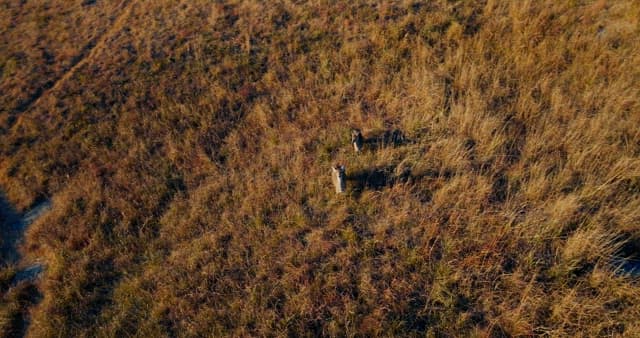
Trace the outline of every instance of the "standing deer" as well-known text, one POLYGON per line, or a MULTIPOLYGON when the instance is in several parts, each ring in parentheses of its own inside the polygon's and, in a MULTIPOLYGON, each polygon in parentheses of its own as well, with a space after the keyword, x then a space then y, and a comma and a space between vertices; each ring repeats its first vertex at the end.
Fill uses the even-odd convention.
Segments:
POLYGON ((360 130, 358 129, 353 129, 351 133, 351 142, 353 146, 356 153, 357 153, 361 152, 364 144, 364 139, 360 130))
POLYGON ((337 194, 345 192, 346 188, 346 180, 345 167, 344 165, 337 164, 333 166, 332 167, 332 180, 337 194))
POLYGON ((359 129, 352 129, 351 134, 351 143, 356 153, 362 152, 365 146, 369 149, 378 149, 390 146, 398 146, 408 142, 401 130, 397 129, 370 132, 367 138, 365 138, 359 129))

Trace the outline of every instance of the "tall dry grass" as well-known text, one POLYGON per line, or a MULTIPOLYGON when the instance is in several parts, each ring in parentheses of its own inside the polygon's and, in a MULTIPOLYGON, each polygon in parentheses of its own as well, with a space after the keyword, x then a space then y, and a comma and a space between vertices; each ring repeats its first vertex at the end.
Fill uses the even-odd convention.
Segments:
POLYGON ((49 16, 46 28, 8 23, 28 19, 23 8, 3 13, 3 47, 19 42, 31 54, 43 43, 62 61, 80 55, 86 59, 71 70, 55 60, 49 73, 11 66, 12 49, 2 48, 2 89, 33 94, 48 81, 63 79, 26 107, 17 96, 2 97, 3 127, 0 137, 0 184, 17 208, 25 208, 40 196, 52 196, 54 209, 30 229, 24 251, 47 260, 48 269, 39 286, 45 298, 33 309, 29 335, 251 336, 316 335, 339 336, 375 335, 496 336, 536 335, 569 336, 634 335, 640 315, 638 287, 635 279, 615 272, 616 256, 638 255, 640 148, 638 103, 640 6, 633 1, 412 2, 262 2, 237 0, 213 4, 207 1, 141 1, 112 5, 97 2, 62 13, 31 11, 49 16), (348 143, 351 125, 370 133, 390 128, 400 128, 411 142, 353 155, 348 143), (348 194, 337 198, 330 185, 330 165, 336 161, 347 163, 348 194), (372 187, 356 180, 379 170, 396 179, 394 184, 372 187), (83 54, 55 29, 86 42, 97 36, 92 52, 83 54), (20 31, 31 32, 18 41, 20 31))

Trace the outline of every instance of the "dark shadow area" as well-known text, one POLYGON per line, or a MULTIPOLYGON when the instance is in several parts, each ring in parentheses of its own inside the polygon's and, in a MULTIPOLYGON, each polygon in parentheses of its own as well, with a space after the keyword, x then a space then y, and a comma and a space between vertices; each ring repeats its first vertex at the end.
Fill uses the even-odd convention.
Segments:
POLYGON ((476 160, 476 145, 477 145, 476 141, 471 138, 468 138, 464 141, 463 146, 468 155, 469 159, 469 160, 474 161, 476 160))
POLYGON ((13 277, 12 284, 15 285, 23 281, 35 281, 40 274, 44 271, 44 267, 42 264, 36 263, 16 272, 15 276, 13 277))
MULTIPOLYGON (((387 166, 368 169, 364 169, 348 173, 346 178, 357 196, 366 189, 373 190, 381 190, 387 187, 391 187, 397 184, 411 183, 425 179, 450 179, 455 174, 449 170, 437 171, 439 170, 428 170, 414 173, 409 167, 399 170, 397 166, 387 166)), ((425 202, 429 201, 431 196, 424 196, 425 202)))
POLYGON ((8 322, 5 327, 6 331, 0 334, 0 337, 24 337, 30 322, 29 313, 28 309, 32 306, 37 304, 42 300, 43 296, 35 285, 31 282, 22 282, 10 290, 4 298, 8 301, 20 305, 16 308, 12 308, 8 314, 7 318, 8 322))
POLYGON ((387 130, 372 132, 368 133, 366 137, 363 140, 364 145, 365 149, 369 149, 373 150, 388 147, 393 147, 400 146, 405 144, 409 141, 401 130, 397 129, 387 130))
POLYGON ((489 333, 489 337, 492 338, 507 338, 512 336, 504 329, 499 325, 497 323, 496 325, 492 325, 489 333))
POLYGON ((630 234, 623 234, 620 240, 624 243, 619 250, 614 256, 617 257, 611 262, 617 274, 624 275, 628 275, 632 277, 640 277, 640 239, 630 234))
POLYGON ((51 203, 47 200, 38 201, 29 211, 20 216, 16 211, 0 193, 0 222, 0 232, 2 236, 2 241, 0 244, 0 256, 4 264, 17 262, 20 258, 18 248, 23 239, 26 228, 38 218, 45 213, 51 208, 51 203))
POLYGON ((29 324, 29 308, 41 301, 42 295, 34 283, 44 269, 41 264, 34 264, 18 269, 21 257, 18 249, 23 239, 26 228, 39 217, 51 208, 51 203, 45 199, 38 200, 32 208, 21 216, 0 191, 0 275, 0 293, 2 302, 9 304, 9 311, 6 315, 7 323, 5 327, 6 331, 4 334, 8 337, 24 337, 29 324))
POLYGON ((347 180, 353 182, 354 186, 353 190, 359 192, 363 191, 365 189, 370 189, 379 190, 385 187, 393 185, 395 181, 392 174, 392 168, 388 167, 384 168, 376 168, 367 170, 367 169, 351 173, 347 175, 347 180))
POLYGON ((400 172, 399 173, 396 166, 388 166, 384 167, 381 167, 369 169, 365 169, 347 174, 347 181, 353 182, 353 190, 357 192, 361 192, 365 189, 381 190, 383 188, 392 186, 398 183, 406 183, 412 178, 410 169, 408 168, 400 172))
POLYGON ((15 262, 20 258, 17 253, 16 242, 20 236, 20 227, 21 219, 19 214, 7 200, 1 192, 0 195, 0 266, 15 262))
POLYGON ((412 172, 410 176, 411 180, 418 180, 426 178, 429 179, 445 179, 447 180, 452 178, 455 174, 452 170, 448 169, 434 170, 436 169, 429 169, 419 172, 412 172))
POLYGON ((398 314, 396 318, 405 322, 405 327, 410 331, 420 333, 424 333, 429 327, 434 325, 436 321, 434 317, 429 315, 429 313, 423 310, 428 306, 428 299, 422 294, 414 291, 410 296, 407 305, 407 315, 398 314))
POLYGON ((619 262, 618 263, 620 269, 619 273, 622 274, 629 275, 633 277, 640 277, 640 260, 636 259, 624 259, 619 262))
POLYGON ((453 85, 453 81, 451 77, 444 77, 443 81, 444 87, 443 93, 444 101, 444 106, 443 108, 446 115, 449 115, 451 111, 451 106, 453 101, 457 99, 457 93, 454 93, 453 85))
POLYGON ((505 128, 510 141, 507 145, 505 150, 506 154, 506 162, 508 165, 512 165, 520 160, 521 155, 523 150, 526 143, 526 139, 527 129, 525 124, 520 120, 510 115, 505 121, 505 128))
POLYGON ((492 189, 489 198, 489 203, 504 203, 509 195, 509 181, 507 176, 505 172, 500 172, 495 178, 492 185, 492 189))

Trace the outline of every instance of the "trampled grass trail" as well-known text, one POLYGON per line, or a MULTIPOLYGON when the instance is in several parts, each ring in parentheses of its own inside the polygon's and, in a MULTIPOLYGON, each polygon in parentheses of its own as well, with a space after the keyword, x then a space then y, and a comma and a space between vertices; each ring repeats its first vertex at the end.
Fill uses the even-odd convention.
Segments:
POLYGON ((114 20, 112 25, 101 34, 92 39, 80 50, 79 54, 72 58, 71 67, 57 78, 50 82, 50 85, 43 88, 39 88, 27 101, 18 108, 18 112, 24 112, 39 104, 43 98, 58 91, 62 85, 70 79, 77 70, 90 62, 103 47, 106 40, 121 28, 123 23, 130 13, 135 1, 122 1, 120 5, 121 12, 114 20))

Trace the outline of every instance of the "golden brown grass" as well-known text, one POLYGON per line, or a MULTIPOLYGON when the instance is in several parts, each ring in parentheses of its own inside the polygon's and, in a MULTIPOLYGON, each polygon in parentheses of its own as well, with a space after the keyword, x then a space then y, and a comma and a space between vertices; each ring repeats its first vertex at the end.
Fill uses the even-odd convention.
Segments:
MULTIPOLYGON (((24 253, 47 260, 48 268, 39 285, 44 298, 32 311, 31 336, 318 336, 529 336, 631 336, 640 330, 640 290, 634 278, 615 273, 615 257, 638 254, 640 214, 640 51, 640 5, 633 1, 455 1, 333 2, 187 1, 175 0, 85 4, 50 1, 46 10, 5 2, 2 13, 0 131, 0 186, 20 211, 42 196, 52 196, 53 210, 30 228, 24 253), (348 143, 352 125, 368 133, 397 127, 412 142, 355 155, 348 143), (348 194, 337 197, 331 187, 330 166, 336 161, 347 163, 348 194), (397 181, 375 190, 352 179, 381 169, 397 181), (54 58, 38 56, 42 47, 54 58)), ((17 303, 5 296, 3 304, 13 307, 17 303)))

